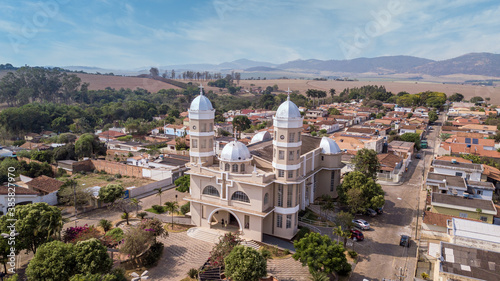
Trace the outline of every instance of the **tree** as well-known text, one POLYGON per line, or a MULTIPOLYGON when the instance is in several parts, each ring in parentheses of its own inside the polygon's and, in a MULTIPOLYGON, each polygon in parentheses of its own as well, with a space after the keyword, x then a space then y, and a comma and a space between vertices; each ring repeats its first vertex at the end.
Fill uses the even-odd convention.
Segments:
POLYGON ((160 198, 160 205, 159 203, 160 207, 162 205, 161 196, 163 192, 162 188, 156 188, 154 189, 157 193, 156 192, 156 196, 159 196, 160 198))
POLYGON ((267 274, 267 261, 259 252, 252 248, 244 246, 236 246, 224 260, 225 264, 225 274, 233 280, 238 281, 258 281, 261 277, 265 277, 267 274))
POLYGON ((124 238, 124 242, 120 248, 120 252, 127 254, 131 256, 134 261, 137 256, 147 250, 148 246, 153 240, 153 236, 148 232, 136 227, 131 227, 125 234, 124 238))
POLYGON ((233 126, 236 130, 237 131, 241 133, 241 132, 246 130, 250 128, 251 126, 251 122, 247 116, 240 115, 235 117, 234 118, 232 122, 233 126))
POLYGON ((179 206, 177 202, 175 201, 170 201, 165 203, 165 209, 169 212, 170 212, 172 220, 172 230, 173 228, 174 222, 173 218, 174 212, 177 212, 179 208, 179 206))
POLYGON ((404 133, 399 137, 401 141, 410 142, 414 142, 417 150, 420 150, 420 134, 416 133, 404 133))
POLYGON ((310 273, 317 272, 324 272, 328 274, 335 272, 343 274, 350 272, 351 268, 344 253, 344 247, 338 243, 334 242, 326 235, 321 235, 318 233, 311 232, 306 234, 301 240, 293 242, 296 252, 293 256, 294 260, 299 260, 304 265, 308 265, 310 273))
POLYGON ((333 99, 336 93, 336 90, 333 88, 332 87, 329 91, 330 94, 332 98, 333 99))
POLYGON ((174 182, 177 187, 176 190, 180 192, 188 192, 190 187, 190 176, 188 175, 184 175, 175 180, 175 182, 174 182))
POLYGON ((163 225, 163 222, 161 221, 157 218, 150 218, 146 219, 143 219, 140 223, 138 227, 138 228, 148 232, 154 237, 154 241, 156 244, 156 238, 159 237, 167 237, 168 233, 165 229, 163 225))
POLYGON ((99 222, 99 226, 102 227, 105 233, 109 231, 112 227, 112 225, 111 221, 105 219, 101 219, 99 222))
POLYGON ((139 207, 141 202, 139 199, 135 198, 131 198, 130 201, 132 204, 133 205, 136 207, 136 215, 137 215, 139 211, 139 207))
POLYGON ((76 180, 71 179, 66 181, 58 193, 60 203, 70 206, 74 206, 76 208, 79 206, 86 205, 90 200, 92 196, 92 192, 87 187, 83 186, 79 186, 76 180), (75 202, 76 199, 76 204, 75 202))
POLYGON ((329 115, 340 115, 340 111, 336 108, 329 108, 328 111, 329 115))
POLYGON ((130 213, 133 209, 134 205, 131 201, 131 200, 127 198, 128 199, 123 198, 119 198, 113 202, 111 206, 111 208, 121 211, 124 215, 126 220, 127 225, 129 225, 129 215, 130 213))
POLYGON ((315 272, 311 273, 311 281, 329 281, 330 279, 327 274, 326 274, 323 272, 315 272))
POLYGON ((452 95, 448 98, 449 101, 454 102, 461 102, 464 98, 464 96, 463 95, 459 93, 456 93, 452 95))
POLYGON ((351 212, 355 214, 358 213, 362 212, 366 209, 365 204, 365 198, 364 198, 361 190, 359 189, 354 188, 348 190, 346 195, 347 195, 346 203, 350 208, 351 212))
POLYGON ((484 100, 483 98, 479 96, 474 96, 476 97, 472 97, 470 100, 471 103, 475 103, 474 104, 483 102, 484 100))
MULTIPOLYGON (((366 211, 367 208, 371 208, 375 209, 381 207, 385 204, 384 196, 384 192, 379 184, 377 184, 373 178, 365 175, 359 171, 353 171, 346 175, 342 183, 338 188, 338 192, 340 200, 345 204, 348 204, 348 202, 353 202, 353 199, 348 196, 352 195, 358 195, 358 193, 349 192, 349 190, 354 189, 359 189, 361 192, 361 196, 360 196, 363 201, 361 205, 355 207, 366 211)), ((354 212, 358 210, 352 210, 354 212)))
POLYGON ((353 225, 352 221, 355 217, 350 213, 341 211, 335 216, 334 221, 334 223, 336 227, 334 230, 340 239, 340 237, 344 238, 344 246, 345 248, 346 241, 350 236, 350 229, 352 229, 353 225))
POLYGON ((153 77, 157 77, 159 76, 159 72, 158 68, 154 67, 151 67, 150 70, 150 75, 153 77))
POLYGON ((438 121, 438 116, 436 112, 433 110, 428 113, 429 118, 429 122, 432 123, 436 121, 437 119, 438 121))
POLYGON ((82 273, 94 274, 99 273, 103 274, 108 272, 112 269, 113 261, 107 253, 107 249, 98 239, 93 238, 88 240, 78 242, 74 248, 76 267, 77 272, 82 273))
POLYGON ((377 152, 371 149, 364 148, 357 151, 357 153, 351 162, 355 165, 355 170, 360 172, 367 176, 372 177, 370 178, 377 179, 377 173, 380 169, 380 165, 379 161, 377 157, 377 152))
POLYGON ((441 133, 439 136, 439 137, 443 142, 450 138, 452 135, 453 134, 445 133, 441 133))
POLYGON ((109 184, 104 187, 102 187, 99 191, 99 199, 105 203, 112 203, 119 198, 123 196, 124 196, 124 188, 119 184, 109 184))
POLYGON ((42 245, 36 253, 28 265, 26 272, 26 274, 30 280, 69 280, 71 276, 77 273, 77 265, 75 257, 74 245, 70 243, 65 243, 56 240, 42 245))
POLYGON ((36 253, 38 247, 50 240, 55 236, 59 236, 63 225, 63 221, 60 209, 54 206, 50 206, 46 203, 32 203, 34 204, 22 205, 16 205, 14 212, 10 211, 7 215, 0 217, 0 229, 6 230, 12 222, 7 219, 15 219, 15 230, 19 233, 16 239, 16 248, 23 249, 36 253))
POLYGON ((105 155, 106 147, 102 144, 101 144, 98 137, 92 134, 84 134, 76 141, 75 146, 75 152, 78 157, 91 157, 95 155, 105 155))

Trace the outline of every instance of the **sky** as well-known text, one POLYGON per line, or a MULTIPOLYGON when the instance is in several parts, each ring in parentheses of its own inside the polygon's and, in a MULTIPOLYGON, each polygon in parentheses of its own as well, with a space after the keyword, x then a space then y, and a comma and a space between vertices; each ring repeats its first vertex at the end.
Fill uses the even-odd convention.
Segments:
POLYGON ((138 69, 142 67, 200 63, 219 63, 237 60, 242 58, 279 64, 298 59, 344 60, 360 57, 372 57, 394 55, 409 55, 438 60, 448 59, 472 52, 500 53, 500 0, 353 0, 349 1, 331 0, 183 0, 151 0, 135 1, 113 0, 42 0, 38 1, 2 0, 0 4, 0 64, 10 63, 16 66, 26 65, 37 66, 90 66, 111 69, 138 69))

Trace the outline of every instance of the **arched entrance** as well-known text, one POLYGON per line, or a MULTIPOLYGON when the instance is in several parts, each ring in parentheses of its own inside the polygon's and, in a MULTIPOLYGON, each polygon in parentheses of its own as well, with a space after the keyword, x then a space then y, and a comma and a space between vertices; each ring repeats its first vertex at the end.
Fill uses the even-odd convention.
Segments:
POLYGON ((235 231, 241 231, 243 230, 241 221, 236 214, 232 211, 228 209, 222 208, 216 208, 210 213, 208 217, 208 221, 210 228, 219 229, 230 231, 234 230, 235 231))

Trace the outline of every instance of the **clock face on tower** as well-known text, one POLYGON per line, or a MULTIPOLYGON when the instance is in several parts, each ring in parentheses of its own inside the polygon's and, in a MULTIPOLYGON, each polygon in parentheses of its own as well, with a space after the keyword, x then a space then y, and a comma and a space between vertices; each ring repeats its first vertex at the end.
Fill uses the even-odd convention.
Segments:
POLYGON ((193 130, 196 130, 196 126, 192 126, 193 130))
POLYGON ((282 140, 285 138, 284 135, 281 135, 280 138, 282 140))

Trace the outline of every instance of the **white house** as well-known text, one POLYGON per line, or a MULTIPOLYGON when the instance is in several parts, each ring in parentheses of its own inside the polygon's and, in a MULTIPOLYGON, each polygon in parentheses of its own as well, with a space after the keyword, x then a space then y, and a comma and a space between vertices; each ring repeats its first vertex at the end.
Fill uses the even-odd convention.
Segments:
POLYGON ((434 169, 434 173, 446 175, 459 176, 471 181, 480 182, 482 174, 484 170, 483 166, 479 164, 469 163, 463 163, 455 161, 433 160, 432 165, 434 169))

